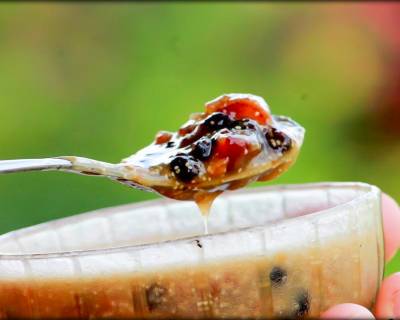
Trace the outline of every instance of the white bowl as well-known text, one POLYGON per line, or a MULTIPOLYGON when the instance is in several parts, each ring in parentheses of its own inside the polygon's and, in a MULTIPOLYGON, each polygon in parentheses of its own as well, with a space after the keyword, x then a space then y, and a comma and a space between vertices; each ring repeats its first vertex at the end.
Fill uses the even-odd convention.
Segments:
POLYGON ((149 317, 197 318, 244 317, 248 318, 278 316, 282 317, 299 316, 317 317, 321 312, 338 303, 350 302, 372 307, 383 275, 384 257, 380 199, 380 191, 376 187, 360 183, 321 183, 248 189, 244 191, 227 193, 216 200, 209 219, 209 235, 203 235, 203 221, 194 203, 162 200, 104 209, 50 222, 8 233, 0 237, 0 315, 23 318, 37 317, 41 318, 130 317, 144 318, 149 317))

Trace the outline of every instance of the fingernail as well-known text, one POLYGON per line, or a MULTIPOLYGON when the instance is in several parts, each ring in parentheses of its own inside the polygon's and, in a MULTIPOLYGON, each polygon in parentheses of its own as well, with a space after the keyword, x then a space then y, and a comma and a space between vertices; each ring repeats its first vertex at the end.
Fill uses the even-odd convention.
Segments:
POLYGON ((324 312, 321 316, 322 319, 375 319, 372 313, 366 308, 360 305, 349 303, 341 304, 332 307, 328 310, 324 312))

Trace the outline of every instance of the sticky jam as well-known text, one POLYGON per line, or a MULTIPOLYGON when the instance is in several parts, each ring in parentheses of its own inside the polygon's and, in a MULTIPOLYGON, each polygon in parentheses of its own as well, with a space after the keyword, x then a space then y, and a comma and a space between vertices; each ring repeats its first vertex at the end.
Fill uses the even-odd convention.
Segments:
POLYGON ((154 190, 167 197, 180 200, 195 200, 204 216, 207 215, 212 202, 223 191, 241 188, 251 182, 259 180, 268 180, 274 178, 286 170, 296 157, 299 147, 285 129, 297 126, 289 118, 272 116, 268 106, 264 100, 257 96, 246 94, 227 94, 205 104, 205 112, 192 114, 187 122, 176 132, 161 131, 157 133, 154 142, 131 157, 124 160, 127 164, 132 162, 135 167, 143 167, 173 184, 165 186, 151 186, 154 190))

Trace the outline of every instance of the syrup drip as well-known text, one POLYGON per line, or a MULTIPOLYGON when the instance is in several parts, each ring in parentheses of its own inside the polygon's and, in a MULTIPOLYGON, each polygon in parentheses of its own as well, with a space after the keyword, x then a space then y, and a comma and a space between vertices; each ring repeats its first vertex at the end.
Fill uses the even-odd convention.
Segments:
POLYGON ((218 191, 214 192, 209 192, 211 193, 204 192, 197 194, 194 199, 199 209, 203 219, 204 227, 204 234, 207 235, 208 233, 208 219, 210 211, 212 204, 217 196, 221 194, 221 191, 218 191))
POLYGON ((204 215, 202 216, 204 227, 204 234, 207 235, 208 235, 208 215, 204 215))

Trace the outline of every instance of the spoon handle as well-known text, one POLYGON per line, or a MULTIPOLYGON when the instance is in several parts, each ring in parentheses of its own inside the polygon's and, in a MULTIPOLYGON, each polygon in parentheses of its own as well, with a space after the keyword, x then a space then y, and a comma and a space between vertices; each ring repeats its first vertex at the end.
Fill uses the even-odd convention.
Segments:
POLYGON ((53 158, 45 158, 41 159, 28 159, 6 160, 0 160, 0 174, 13 173, 17 172, 32 171, 49 170, 53 170, 68 169, 72 167, 72 163, 69 160, 53 158))
POLYGON ((33 171, 46 171, 53 170, 85 175, 104 177, 121 182, 128 181, 130 186, 148 191, 152 190, 150 189, 148 181, 154 177, 145 170, 139 167, 130 166, 123 163, 114 164, 83 157, 71 156, 60 157, 37 159, 26 159, 4 160, 0 160, 0 175, 10 173, 33 171))

